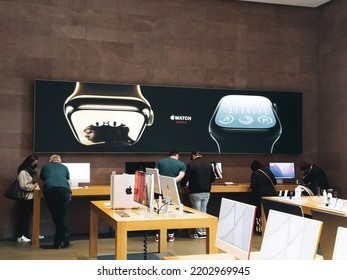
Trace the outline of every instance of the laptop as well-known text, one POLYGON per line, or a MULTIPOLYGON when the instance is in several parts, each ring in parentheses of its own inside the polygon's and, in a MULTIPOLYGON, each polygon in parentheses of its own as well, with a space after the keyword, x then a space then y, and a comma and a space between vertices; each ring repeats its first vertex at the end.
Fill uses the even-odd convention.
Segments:
POLYGON ((134 189, 135 175, 131 174, 117 174, 113 171, 110 178, 110 185, 111 189, 110 191, 111 205, 110 205, 112 209, 138 208, 138 204, 134 200, 134 189))
POLYGON ((177 186, 176 182, 175 177, 171 177, 167 176, 159 175, 159 179, 163 197, 165 199, 167 199, 169 196, 171 199, 172 204, 179 205, 181 204, 177 186))

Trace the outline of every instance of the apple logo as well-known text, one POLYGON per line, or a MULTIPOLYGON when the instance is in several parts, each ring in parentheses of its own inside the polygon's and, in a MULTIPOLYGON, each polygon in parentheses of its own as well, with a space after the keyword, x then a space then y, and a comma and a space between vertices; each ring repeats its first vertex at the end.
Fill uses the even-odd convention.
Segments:
POLYGON ((127 189, 126 187, 126 194, 128 195, 132 194, 132 188, 130 185, 127 189))

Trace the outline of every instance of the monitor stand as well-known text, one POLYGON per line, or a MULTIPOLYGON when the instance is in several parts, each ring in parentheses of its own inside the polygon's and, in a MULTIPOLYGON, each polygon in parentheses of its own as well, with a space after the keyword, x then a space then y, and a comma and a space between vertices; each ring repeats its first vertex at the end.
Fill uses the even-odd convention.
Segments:
POLYGON ((169 211, 169 209, 171 201, 171 197, 169 196, 167 197, 166 197, 165 201, 165 205, 163 211, 163 213, 168 213, 169 211))
POLYGON ((73 189, 77 189, 79 186, 79 182, 74 180, 71 180, 71 188, 73 189))

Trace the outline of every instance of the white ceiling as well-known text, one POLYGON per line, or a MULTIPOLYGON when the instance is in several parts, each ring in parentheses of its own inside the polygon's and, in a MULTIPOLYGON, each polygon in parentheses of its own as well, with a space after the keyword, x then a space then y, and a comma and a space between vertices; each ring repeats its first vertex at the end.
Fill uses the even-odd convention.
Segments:
POLYGON ((276 4, 289 5, 306 7, 310 7, 315 8, 332 0, 238 0, 241 1, 254 2, 263 3, 276 4))

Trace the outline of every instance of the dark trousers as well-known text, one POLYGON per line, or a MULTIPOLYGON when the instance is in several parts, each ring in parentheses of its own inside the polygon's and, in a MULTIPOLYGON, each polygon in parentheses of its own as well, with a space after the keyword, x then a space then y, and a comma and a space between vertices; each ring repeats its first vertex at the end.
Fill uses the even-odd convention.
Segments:
POLYGON ((61 187, 55 187, 44 191, 44 198, 48 208, 49 208, 55 226, 54 247, 59 248, 62 244, 68 237, 68 231, 66 222, 67 216, 68 207, 70 199, 70 192, 68 189, 61 187))
POLYGON ((17 237, 21 237, 23 235, 28 238, 30 238, 29 233, 30 223, 32 218, 33 208, 33 200, 31 199, 32 200, 27 200, 19 201, 19 211, 18 230, 17 237))

